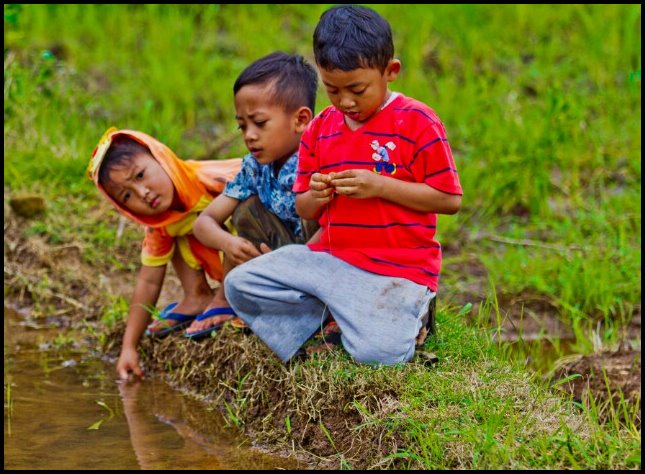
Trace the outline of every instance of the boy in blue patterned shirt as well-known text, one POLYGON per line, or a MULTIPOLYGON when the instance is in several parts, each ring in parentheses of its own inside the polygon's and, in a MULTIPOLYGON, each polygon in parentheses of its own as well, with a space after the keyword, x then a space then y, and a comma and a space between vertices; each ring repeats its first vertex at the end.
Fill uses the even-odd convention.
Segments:
MULTIPOLYGON (((315 69, 300 56, 275 52, 256 61, 246 68, 237 79, 233 87, 237 121, 249 153, 244 157, 241 170, 235 179, 227 184, 225 189, 198 217, 193 228, 194 235, 205 245, 224 251, 224 275, 236 266, 264 253, 289 243, 303 243, 311 238, 318 225, 312 221, 301 222, 295 208, 295 194, 292 190, 296 175, 300 138, 313 116, 318 81, 315 69), (229 233, 223 223, 231 216, 238 235, 229 233)), ((222 284, 208 309, 193 322, 186 332, 186 337, 196 339, 207 335, 235 316, 225 297, 222 284)))

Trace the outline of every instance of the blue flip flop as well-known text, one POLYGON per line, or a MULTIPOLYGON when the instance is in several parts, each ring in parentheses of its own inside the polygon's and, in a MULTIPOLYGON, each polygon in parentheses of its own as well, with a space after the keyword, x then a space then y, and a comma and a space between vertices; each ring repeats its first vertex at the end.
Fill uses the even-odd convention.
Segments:
POLYGON ((147 328, 144 335, 151 337, 158 338, 162 337, 187 326, 199 316, 197 315, 192 315, 176 312, 172 312, 172 309, 178 305, 177 301, 166 306, 161 312, 159 318, 163 320, 167 319, 177 321, 177 323, 169 327, 161 329, 157 331, 151 331, 147 328))
MULTIPOLYGON (((228 307, 221 307, 217 308, 212 308, 206 311, 200 315, 196 317, 196 321, 201 321, 214 316, 221 315, 229 315, 236 316, 236 314, 232 308, 228 307)), ((222 327, 228 320, 215 325, 214 325, 202 330, 195 332, 190 333, 186 332, 184 334, 185 337, 194 340, 198 340, 208 336, 214 331, 222 327)))

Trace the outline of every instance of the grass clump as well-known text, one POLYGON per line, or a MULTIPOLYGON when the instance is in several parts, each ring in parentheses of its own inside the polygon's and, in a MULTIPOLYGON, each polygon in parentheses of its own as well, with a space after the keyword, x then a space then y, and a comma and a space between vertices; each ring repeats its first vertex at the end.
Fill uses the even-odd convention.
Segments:
MULTIPOLYGON (((285 367, 258 341, 229 330, 199 345, 175 335, 156 345, 146 342, 147 365, 228 411, 229 419, 264 440, 307 450, 335 467, 413 468, 636 469, 640 467, 640 412, 601 390, 574 393, 573 402, 556 395, 499 341, 488 336, 508 320, 548 316, 570 329, 576 347, 590 358, 594 349, 611 347, 640 315, 641 183, 641 5, 503 5, 374 5, 392 24, 397 56, 404 66, 393 89, 432 105, 445 124, 465 194, 460 214, 439 217, 439 239, 444 249, 439 335, 425 346, 441 359, 431 370, 420 362, 389 368, 357 367, 342 351, 285 367), (456 308, 468 303, 491 311, 494 325, 468 327, 456 308)), ((5 297, 33 305, 34 318, 61 317, 72 327, 85 328, 92 343, 115 344, 139 257, 141 229, 123 219, 100 197, 86 176, 87 163, 97 140, 109 126, 138 129, 157 137, 184 159, 237 157, 246 151, 236 129, 232 96, 233 80, 250 62, 278 48, 312 59, 311 36, 324 5, 22 5, 4 5, 4 161, 5 215, 11 215, 9 200, 21 192, 42 196, 46 209, 29 220, 5 216, 5 297)), ((588 379, 574 364, 561 377, 592 384, 621 376, 599 366, 588 379)), ((637 393, 622 387, 623 399, 640 400, 640 382, 637 393)), ((321 88, 318 95, 317 111, 330 103, 321 88)), ((639 342, 630 360, 640 360, 639 342)))
POLYGON ((320 467, 435 469, 500 469, 636 468, 641 434, 620 426, 603 430, 576 405, 555 394, 540 377, 527 373, 523 367, 501 356, 487 334, 444 312, 439 317, 439 335, 424 346, 439 356, 440 362, 430 369, 419 360, 397 367, 370 367, 353 363, 345 352, 337 350, 306 361, 283 365, 255 336, 247 336, 228 326, 206 342, 196 343, 174 335, 159 343, 146 343, 147 367, 163 371, 171 382, 197 393, 214 406, 225 407, 231 421, 255 436, 257 441, 310 452, 320 467), (608 443, 614 451, 598 449, 608 443))

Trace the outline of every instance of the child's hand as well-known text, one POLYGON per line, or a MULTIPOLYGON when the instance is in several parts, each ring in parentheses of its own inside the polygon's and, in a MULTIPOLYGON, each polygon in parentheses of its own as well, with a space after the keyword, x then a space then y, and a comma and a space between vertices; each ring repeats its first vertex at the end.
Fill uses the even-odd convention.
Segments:
POLYGON ((241 237, 231 236, 232 237, 227 246, 223 249, 227 256, 231 261, 231 263, 235 266, 239 265, 261 254, 253 243, 241 237))
POLYGON ((309 186, 311 195, 317 202, 320 205, 330 202, 334 195, 334 188, 331 183, 330 175, 318 173, 314 173, 310 180, 309 186))
POLYGON ((379 197, 379 191, 380 187, 378 182, 381 178, 381 176, 371 171, 362 169, 352 169, 330 174, 330 185, 333 186, 338 194, 355 198, 363 199, 375 197, 379 197))
POLYGON ((130 380, 133 376, 136 377, 143 378, 144 373, 139 364, 139 356, 137 350, 124 348, 121 353, 117 363, 116 370, 120 379, 126 381, 130 380))

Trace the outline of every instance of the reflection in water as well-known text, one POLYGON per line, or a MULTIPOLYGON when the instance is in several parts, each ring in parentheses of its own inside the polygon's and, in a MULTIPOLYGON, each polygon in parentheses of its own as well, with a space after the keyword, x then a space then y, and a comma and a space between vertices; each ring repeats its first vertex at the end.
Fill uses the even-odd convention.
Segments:
POLYGON ((577 352, 574 341, 567 339, 553 339, 544 338, 525 341, 521 340, 508 342, 504 343, 507 349, 511 353, 511 358, 522 362, 529 368, 539 373, 545 374, 552 370, 557 361, 563 357, 577 352))
POLYGON ((225 425, 219 413, 207 410, 202 403, 182 395, 161 382, 152 380, 131 384, 116 384, 113 366, 94 359, 83 360, 79 352, 55 353, 39 351, 24 338, 15 338, 17 332, 26 330, 11 324, 12 337, 7 337, 7 319, 5 314, 4 383, 5 387, 4 462, 5 469, 260 469, 298 469, 297 462, 264 455, 249 449, 249 441, 225 425), (8 409, 7 388, 10 384, 12 412, 8 409))

